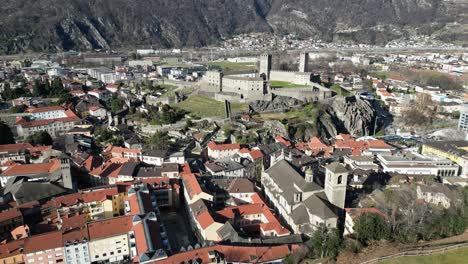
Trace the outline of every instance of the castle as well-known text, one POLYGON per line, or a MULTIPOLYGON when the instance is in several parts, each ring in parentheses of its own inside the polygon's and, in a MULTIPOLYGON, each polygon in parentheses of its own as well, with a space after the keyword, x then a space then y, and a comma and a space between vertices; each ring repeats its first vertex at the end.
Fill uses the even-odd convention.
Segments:
POLYGON ((258 72, 238 74, 224 74, 218 71, 207 71, 202 83, 202 90, 213 93, 216 100, 222 101, 243 102, 248 102, 258 100, 262 100, 271 101, 274 96, 286 96, 295 98, 304 101, 316 101, 328 98, 332 96, 331 91, 327 88, 311 81, 312 73, 308 71, 308 66, 309 54, 304 52, 300 54, 299 71, 284 71, 272 70, 272 54, 262 54, 259 59, 260 63, 258 72), (271 88, 269 81, 279 81, 288 82, 299 86, 296 88, 271 88))

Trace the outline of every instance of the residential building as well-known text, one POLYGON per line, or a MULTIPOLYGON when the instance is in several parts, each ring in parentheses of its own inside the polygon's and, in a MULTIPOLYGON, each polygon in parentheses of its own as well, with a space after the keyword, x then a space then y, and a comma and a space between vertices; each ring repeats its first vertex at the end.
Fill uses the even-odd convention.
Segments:
POLYGON ((458 129, 468 133, 468 104, 463 104, 460 108, 460 115, 458 125, 458 129))
POLYGON ((208 156, 213 159, 219 159, 228 157, 239 153, 240 149, 240 145, 238 144, 218 144, 212 141, 208 143, 207 147, 208 151, 208 156))
POLYGON ((462 201, 458 187, 451 185, 438 184, 434 184, 429 186, 424 186, 418 185, 416 190, 417 194, 417 198, 422 200, 428 203, 436 206, 440 206, 446 209, 454 205, 461 203, 462 201))
POLYGON ((87 264, 91 263, 89 252, 89 242, 88 231, 84 228, 76 228, 76 229, 64 231, 62 235, 62 241, 64 249, 65 255, 65 259, 66 259, 65 263, 70 264, 87 264))
POLYGON ((62 231, 54 231, 52 232, 46 233, 32 236, 25 240, 23 253, 25 263, 49 263, 53 264, 58 263, 63 263, 66 261, 62 241, 62 231))
POLYGON ((91 262, 107 262, 130 261, 130 245, 135 243, 135 235, 130 235, 133 225, 133 215, 129 215, 87 223, 90 241, 89 244, 89 253, 91 262))

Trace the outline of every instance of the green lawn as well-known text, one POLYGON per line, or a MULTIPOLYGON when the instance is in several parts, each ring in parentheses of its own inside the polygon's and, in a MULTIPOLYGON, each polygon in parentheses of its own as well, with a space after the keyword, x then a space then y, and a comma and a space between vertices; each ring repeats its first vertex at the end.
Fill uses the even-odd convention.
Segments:
POLYGON ((391 260, 383 261, 378 263, 385 264, 443 264, 468 263, 468 248, 466 247, 460 249, 449 251, 445 253, 441 253, 430 255, 425 256, 409 257, 402 257, 391 260))
POLYGON ((269 81, 271 87, 274 88, 291 88, 306 87, 306 85, 302 85, 296 84, 290 82, 282 81, 277 81, 271 80, 273 81, 269 81))
MULTIPOLYGON (((192 95, 186 100, 175 105, 176 106, 181 108, 191 113, 193 113, 200 117, 225 117, 224 103, 211 98, 197 95, 192 95)), ((232 112, 246 111, 246 105, 241 103, 231 103, 232 112)))
POLYGON ((255 70, 256 68, 256 64, 254 63, 244 63, 246 62, 240 63, 225 61, 212 61, 214 62, 209 62, 206 64, 220 67, 224 71, 240 71, 255 70))
POLYGON ((346 96, 350 96, 351 94, 350 92, 344 89, 338 85, 333 85, 329 88, 337 94, 339 95, 346 96))
POLYGON ((256 119, 259 119, 265 121, 277 120, 290 119, 298 119, 310 121, 314 121, 316 118, 318 114, 318 110, 314 105, 310 104, 308 104, 301 108, 292 110, 291 111, 274 113, 262 113, 255 116, 256 119))

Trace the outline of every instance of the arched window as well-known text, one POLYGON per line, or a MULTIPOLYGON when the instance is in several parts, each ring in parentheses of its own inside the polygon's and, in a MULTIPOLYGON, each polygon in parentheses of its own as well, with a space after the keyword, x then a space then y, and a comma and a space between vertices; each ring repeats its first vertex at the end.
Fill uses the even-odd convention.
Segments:
POLYGON ((341 184, 342 182, 342 178, 341 174, 338 178, 338 184, 341 184))

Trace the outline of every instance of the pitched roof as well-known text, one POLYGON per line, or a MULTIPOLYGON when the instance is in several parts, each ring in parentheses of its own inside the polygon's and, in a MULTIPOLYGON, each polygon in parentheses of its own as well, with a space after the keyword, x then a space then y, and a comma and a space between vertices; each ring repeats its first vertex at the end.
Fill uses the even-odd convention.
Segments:
POLYGON ((291 145, 291 142, 290 142, 282 137, 281 136, 277 136, 276 138, 275 136, 275 141, 284 145, 288 147, 291 145))
POLYGON ((26 254, 49 249, 60 248, 62 247, 62 232, 60 231, 53 231, 55 232, 51 232, 32 236, 26 239, 24 246, 24 253, 26 254))
POLYGON ((24 244, 26 240, 27 239, 22 239, 18 240, 14 240, 4 244, 0 244, 0 259, 3 259, 12 256, 19 255, 23 255, 22 250, 24 248, 24 244))
POLYGON ((97 239, 101 239, 121 235, 127 234, 131 230, 133 226, 132 221, 133 215, 128 215, 126 216, 116 217, 108 219, 92 222, 88 223, 87 228, 88 226, 89 238, 92 240, 97 239))
POLYGON ((182 175, 182 180, 186 189, 187 189, 190 198, 193 198, 194 196, 203 192, 199 184, 197 179, 194 174, 186 174, 182 175))
POLYGON ((13 166, 9 168, 0 175, 3 176, 14 176, 18 175, 23 176, 30 175, 45 174, 53 172, 60 168, 60 161, 56 159, 52 159, 51 161, 47 163, 35 164, 18 164, 13 166))
POLYGON ((90 173, 92 175, 103 177, 113 178, 117 178, 121 169, 123 165, 119 163, 118 163, 109 162, 105 164, 92 170, 90 173))
POLYGON ((334 173, 347 173, 348 171, 341 163, 337 162, 334 162, 326 166, 326 169, 329 170, 334 173))
POLYGON ((26 111, 30 113, 38 113, 43 112, 56 111, 60 111, 60 110, 64 111, 65 109, 63 107, 59 106, 48 106, 44 107, 32 107, 27 109, 26 111))
POLYGON ((22 217, 22 216, 21 212, 17 209, 11 209, 4 211, 0 212, 0 223, 6 221, 10 220, 15 218, 22 217))
POLYGON ((208 143, 207 147, 213 150, 221 150, 236 149, 240 149, 240 144, 216 144, 216 143, 212 141, 208 143))
POLYGON ((380 215, 385 218, 387 218, 387 217, 384 213, 379 210, 375 208, 345 208, 346 213, 350 215, 353 220, 354 220, 361 216, 362 214, 367 213, 376 214, 380 215))
POLYGON ((17 152, 19 151, 28 149, 33 147, 31 144, 27 143, 19 143, 15 144, 12 144, 0 145, 0 152, 17 152))

